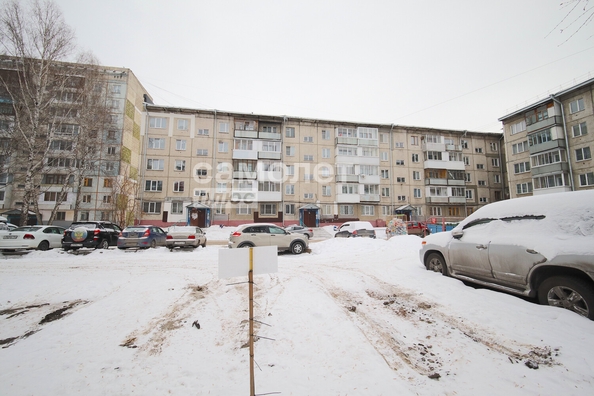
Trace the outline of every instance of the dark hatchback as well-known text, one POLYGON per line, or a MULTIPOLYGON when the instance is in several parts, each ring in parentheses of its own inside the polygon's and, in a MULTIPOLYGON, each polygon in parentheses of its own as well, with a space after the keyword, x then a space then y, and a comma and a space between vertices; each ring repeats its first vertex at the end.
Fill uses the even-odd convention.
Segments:
POLYGON ((116 246, 121 229, 118 225, 107 221, 86 221, 82 222, 73 222, 69 228, 65 230, 62 240, 62 248, 65 250, 74 250, 85 247, 85 248, 106 249, 110 246, 116 246))

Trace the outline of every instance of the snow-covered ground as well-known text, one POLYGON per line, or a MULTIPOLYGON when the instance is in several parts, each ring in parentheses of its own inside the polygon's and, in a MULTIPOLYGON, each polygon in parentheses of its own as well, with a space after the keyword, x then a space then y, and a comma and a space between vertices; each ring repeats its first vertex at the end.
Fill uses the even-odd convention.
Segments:
MULTIPOLYGON (((421 239, 415 236, 401 236, 388 239, 328 239, 333 230, 317 230, 308 253, 298 256, 283 254, 278 256, 278 273, 255 276, 255 308, 257 340, 255 344, 256 394, 279 392, 283 395, 584 395, 594 393, 594 323, 566 310, 539 305, 503 293, 466 286, 462 282, 425 270, 417 257, 421 239)), ((170 252, 164 248, 142 251, 95 250, 84 256, 57 251, 33 252, 23 256, 0 256, 0 395, 249 395, 248 314, 248 286, 243 278, 218 279, 219 251, 227 246, 211 243, 204 249, 170 252)), ((208 241, 225 240, 232 228, 207 228, 208 241)))

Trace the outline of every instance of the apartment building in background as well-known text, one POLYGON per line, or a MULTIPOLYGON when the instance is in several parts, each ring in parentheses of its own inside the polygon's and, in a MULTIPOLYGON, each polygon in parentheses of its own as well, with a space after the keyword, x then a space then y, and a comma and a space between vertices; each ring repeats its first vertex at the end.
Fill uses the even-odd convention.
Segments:
POLYGON ((146 104, 141 124, 142 139, 140 181, 141 222, 166 225, 186 221, 203 227, 215 224, 233 225, 251 222, 274 222, 286 225, 298 223, 314 226, 357 219, 371 221, 380 225, 398 215, 410 220, 459 221, 482 205, 508 197, 501 134, 311 119, 281 116, 273 116, 168 107, 146 104))
POLYGON ((511 198, 515 198, 525 196, 594 188, 594 164, 592 160, 592 151, 594 147, 594 79, 589 79, 500 118, 503 126, 507 157, 506 165, 511 198))

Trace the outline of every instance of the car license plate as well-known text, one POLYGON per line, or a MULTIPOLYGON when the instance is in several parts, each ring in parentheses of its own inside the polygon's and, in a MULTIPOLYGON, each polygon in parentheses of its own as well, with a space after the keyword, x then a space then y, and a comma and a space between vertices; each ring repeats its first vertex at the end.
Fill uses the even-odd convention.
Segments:
POLYGON ((3 239, 15 239, 18 237, 15 235, 7 235, 3 236, 3 239))
POLYGON ((83 246, 82 243, 75 243, 71 244, 71 247, 81 247, 83 246))
POLYGON ((173 244, 178 245, 185 245, 185 242, 181 241, 183 242, 178 242, 180 241, 176 242, 173 244))

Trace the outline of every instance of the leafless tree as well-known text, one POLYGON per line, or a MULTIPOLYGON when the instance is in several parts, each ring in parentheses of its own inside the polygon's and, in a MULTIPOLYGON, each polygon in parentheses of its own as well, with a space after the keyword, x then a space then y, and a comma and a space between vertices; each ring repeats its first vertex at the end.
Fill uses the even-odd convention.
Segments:
POLYGON ((547 36, 558 29, 561 34, 568 32, 569 36, 563 41, 566 42, 587 26, 593 23, 594 19, 594 5, 588 0, 569 0, 561 2, 560 6, 564 11, 564 15, 560 22, 551 30, 547 36))
POLYGON ((123 228, 134 223, 135 219, 139 218, 140 207, 137 198, 140 186, 137 175, 128 171, 128 169, 123 169, 120 175, 111 178, 112 192, 111 204, 113 212, 113 222, 123 228))

